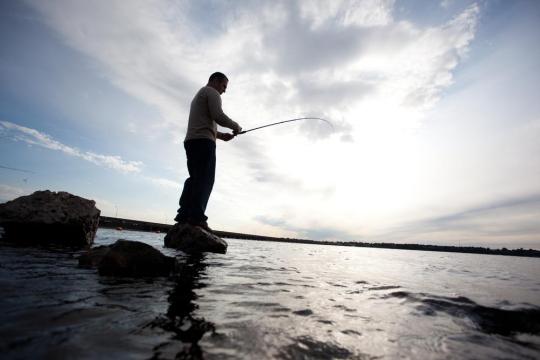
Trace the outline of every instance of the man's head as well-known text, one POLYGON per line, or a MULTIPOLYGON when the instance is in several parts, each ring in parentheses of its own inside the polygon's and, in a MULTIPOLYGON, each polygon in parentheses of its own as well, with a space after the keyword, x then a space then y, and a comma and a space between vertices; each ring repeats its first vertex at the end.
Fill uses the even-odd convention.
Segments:
POLYGON ((223 94, 226 90, 228 83, 228 79, 223 73, 219 72, 214 72, 209 78, 207 86, 209 86, 215 89, 221 94, 223 94))

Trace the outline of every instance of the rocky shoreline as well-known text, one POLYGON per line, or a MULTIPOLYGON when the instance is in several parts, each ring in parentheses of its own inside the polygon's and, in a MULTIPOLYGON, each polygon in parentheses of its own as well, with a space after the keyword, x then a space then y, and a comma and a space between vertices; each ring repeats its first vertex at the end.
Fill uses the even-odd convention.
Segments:
MULTIPOLYGON (((96 208, 95 201, 87 199, 65 192, 55 192, 44 190, 0 204, 0 214, 1 240, 20 246, 41 246, 52 245, 65 247, 67 252, 70 248, 86 249, 86 253, 79 258, 79 266, 91 267, 97 268, 100 275, 145 277, 143 276, 167 276, 177 270, 175 258, 166 256, 153 247, 142 242, 119 239, 112 245, 92 247, 100 219, 100 210, 96 208)), ((207 230, 187 224, 174 224, 168 231, 164 239, 164 246, 182 251, 186 254, 191 254, 207 252, 226 253, 228 244, 224 240, 207 230)))
POLYGON ((32 242, 41 243, 54 242, 72 246, 91 246, 97 227, 148 232, 166 233, 165 245, 188 253, 201 252, 211 252, 226 253, 227 244, 222 238, 229 238, 262 241, 281 242, 320 245, 347 246, 392 249, 447 252, 530 257, 540 257, 540 251, 531 249, 495 249, 476 247, 388 243, 317 241, 306 239, 282 238, 215 230, 211 233, 197 227, 177 224, 173 225, 102 216, 92 200, 85 199, 65 192, 55 193, 45 189, 0 205, 0 237, 21 243, 32 242))
MULTIPOLYGON (((319 241, 306 239, 280 238, 253 234, 249 234, 214 230, 214 234, 222 238, 230 238, 248 240, 278 242, 294 243, 319 245, 347 246, 407 250, 430 251, 497 255, 531 257, 540 257, 540 251, 532 249, 509 249, 505 248, 499 249, 495 249, 479 247, 467 247, 453 246, 433 245, 386 243, 350 242, 319 241)), ((130 219, 101 216, 99 226, 105 228, 121 229, 138 231, 155 232, 168 232, 174 225, 148 222, 130 219)))

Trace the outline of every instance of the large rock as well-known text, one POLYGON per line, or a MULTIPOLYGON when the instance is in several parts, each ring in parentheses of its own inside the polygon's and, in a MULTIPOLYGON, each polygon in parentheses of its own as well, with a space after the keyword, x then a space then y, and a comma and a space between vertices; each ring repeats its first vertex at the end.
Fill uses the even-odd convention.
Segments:
POLYGON ((27 196, 23 196, 0 205, 0 224, 4 229, 3 239, 16 242, 38 244, 51 243, 75 246, 84 246, 92 244, 98 227, 100 212, 95 206, 95 201, 79 197, 66 192, 53 192, 47 190, 36 192, 27 196))
POLYGON ((165 246, 175 248, 189 254, 195 253, 210 252, 221 253, 225 254, 227 250, 227 244, 224 240, 213 234, 199 227, 186 224, 181 224, 177 223, 170 229, 164 239, 165 246))
POLYGON ((78 264, 82 267, 97 267, 100 275, 111 276, 125 276, 136 277, 159 276, 166 276, 174 272, 177 264, 175 259, 164 255, 159 251, 151 246, 141 242, 118 239, 114 244, 107 246, 100 246, 90 249, 87 253, 80 256, 78 264))

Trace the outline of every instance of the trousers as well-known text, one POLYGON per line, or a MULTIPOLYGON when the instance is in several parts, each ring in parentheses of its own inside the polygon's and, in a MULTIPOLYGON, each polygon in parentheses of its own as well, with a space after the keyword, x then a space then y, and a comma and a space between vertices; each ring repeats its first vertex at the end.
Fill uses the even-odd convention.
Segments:
POLYGON ((209 198, 212 191, 215 179, 216 157, 216 143, 209 139, 191 139, 184 142, 184 146, 186 153, 189 176, 185 181, 182 193, 179 202, 179 206, 178 213, 175 220, 179 222, 195 222, 193 223, 205 222, 208 218, 205 213, 209 198))

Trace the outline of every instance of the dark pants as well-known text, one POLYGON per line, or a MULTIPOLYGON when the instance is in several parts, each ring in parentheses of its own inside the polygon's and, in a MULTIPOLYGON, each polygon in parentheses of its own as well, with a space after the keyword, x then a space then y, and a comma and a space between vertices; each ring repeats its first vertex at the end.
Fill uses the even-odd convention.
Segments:
POLYGON ((206 221, 208 219, 205 212, 215 179, 216 153, 216 145, 214 141, 207 139, 191 139, 183 143, 186 151, 189 178, 186 179, 179 203, 180 207, 175 220, 181 222, 190 222, 197 223, 206 221))

